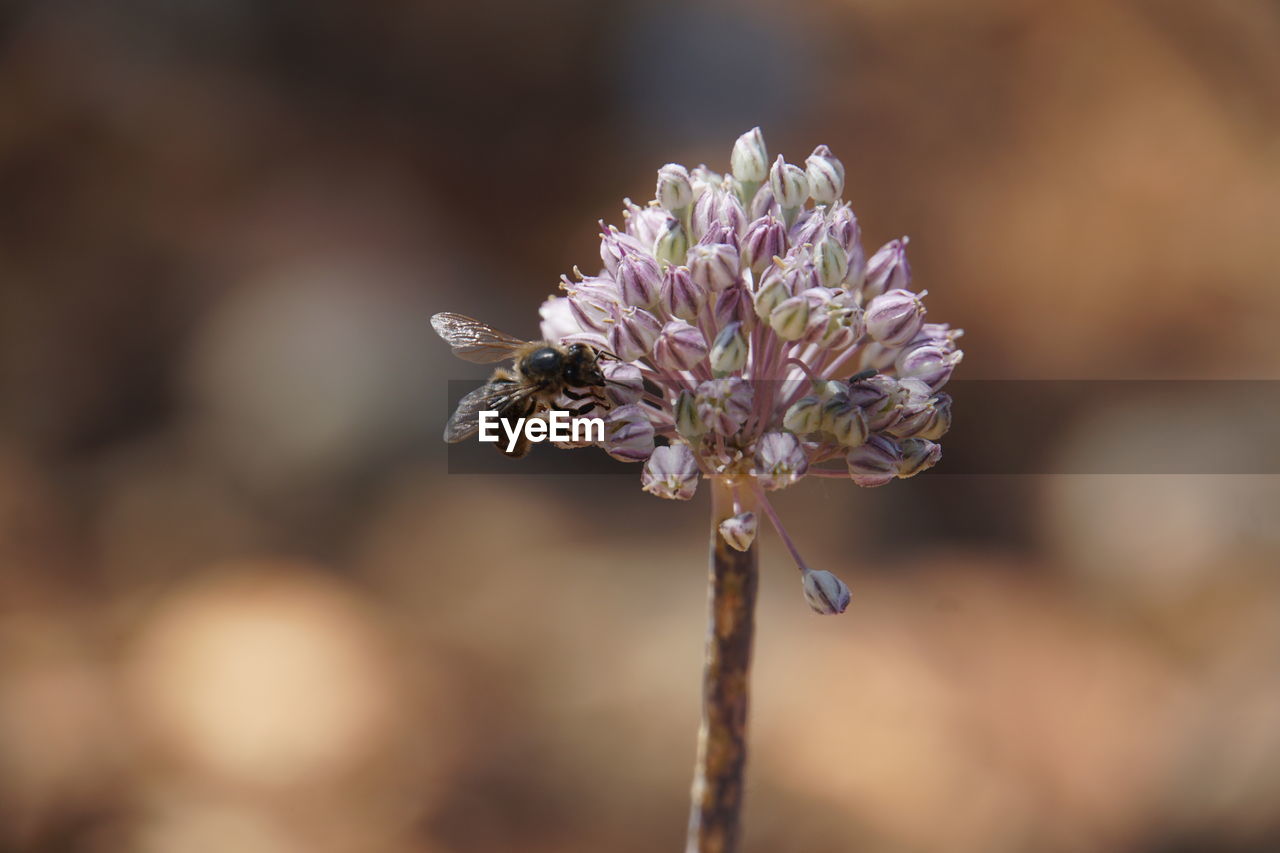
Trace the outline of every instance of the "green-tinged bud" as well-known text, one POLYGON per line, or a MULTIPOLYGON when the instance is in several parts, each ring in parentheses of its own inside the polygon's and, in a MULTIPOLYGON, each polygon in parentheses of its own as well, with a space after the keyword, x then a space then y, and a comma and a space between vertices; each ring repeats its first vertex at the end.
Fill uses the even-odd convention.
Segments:
POLYGON ((909 438, 901 442, 901 459, 898 466, 897 477, 906 479, 913 476, 934 466, 941 457, 941 446, 929 440, 918 438, 909 438))
POLYGON ((641 477, 643 490, 658 497, 674 500, 690 500, 695 493, 699 478, 699 471, 696 458, 689 448, 681 442, 665 446, 656 447, 647 458, 641 477))
POLYGON ((823 402, 839 396, 847 396, 849 391, 849 386, 844 382, 837 380, 820 380, 812 382, 813 393, 823 402))
POLYGON ((721 522, 718 528, 720 534, 729 546, 739 551, 745 552, 751 547, 757 532, 757 518, 753 512, 744 512, 728 518, 721 522))
POLYGON ((823 403, 821 409, 821 427, 823 431, 830 434, 843 446, 853 448, 865 443, 868 436, 868 425, 864 414, 861 409, 850 402, 847 396, 837 395, 823 403))
POLYGON ((710 365, 715 375, 722 376, 739 371, 745 366, 749 350, 749 344, 743 332, 741 323, 735 322, 724 327, 717 336, 712 346, 709 357, 710 365))
POLYGON ((806 160, 806 174, 813 199, 820 204, 830 204, 839 199, 843 190, 845 175, 844 165, 834 156, 826 145, 819 145, 806 160))
POLYGON ((685 264, 688 250, 688 240, 683 228, 679 221, 674 218, 670 218, 654 243, 653 252, 655 257, 663 267, 680 266, 685 264))
POLYGON ((770 313, 769 324, 779 338, 789 341, 799 340, 806 332, 809 319, 809 302, 804 296, 794 296, 783 301, 770 313))
POLYGON ((828 237, 820 241, 813 251, 813 261, 817 270, 819 280, 824 287, 838 287, 843 283, 848 272, 849 263, 847 254, 837 241, 828 237))
POLYGON ((809 395, 800 399, 785 411, 782 425, 788 430, 798 435, 806 435, 816 432, 822 428, 823 412, 823 405, 820 397, 809 395))
POLYGON ((844 612, 851 600, 851 591, 840 579, 830 572, 805 569, 803 573, 803 591, 805 599, 815 612, 822 615, 834 615, 844 612))
POLYGON ((775 266, 770 273, 766 273, 753 297, 755 311, 757 316, 762 320, 767 320, 778 305, 791 296, 785 280, 775 266))
POLYGON ((733 176, 740 182, 757 184, 765 179, 768 173, 768 155, 762 133, 758 126, 738 137, 734 145, 730 159, 733 176))
POLYGON ((706 433, 707 428, 699 412, 694 395, 687 391, 681 391, 676 400, 674 409, 675 417, 675 427, 678 434, 687 441, 695 442, 706 433))
POLYGON ((916 437, 933 441, 939 440, 949 431, 952 421, 952 398, 947 394, 940 394, 932 402, 932 415, 925 427, 920 430, 916 437))
POLYGON ((809 199, 809 184, 804 170, 794 165, 786 163, 780 154, 770 169, 769 176, 771 190, 776 201, 783 210, 799 209, 809 199))
POLYGON ((673 213, 682 210, 694 201, 694 192, 689 173, 684 166, 677 164, 666 164, 658 172, 655 198, 662 207, 673 213))

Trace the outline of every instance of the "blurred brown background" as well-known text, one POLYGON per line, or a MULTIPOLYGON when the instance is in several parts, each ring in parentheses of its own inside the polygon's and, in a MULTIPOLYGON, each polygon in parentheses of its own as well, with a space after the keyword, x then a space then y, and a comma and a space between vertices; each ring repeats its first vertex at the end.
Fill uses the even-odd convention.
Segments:
MULTIPOLYGON (((967 328, 960 378, 1279 378, 1280 12, 1273 2, 818 0, 803 2, 288 3, 281 0, 52 0, 4 5, 0 39, 0 851, 448 853, 681 850, 697 714, 704 603, 705 494, 689 507, 641 495, 636 477, 447 476, 440 439, 448 378, 484 375, 451 359, 426 322, 432 311, 458 310, 532 337, 538 303, 573 264, 596 264, 596 219, 618 221, 622 197, 649 198, 654 170, 668 160, 724 168, 734 136, 755 124, 794 162, 824 141, 843 159, 868 248, 909 232, 917 283, 930 290, 931 317, 967 328)), ((945 461, 932 474, 870 493, 837 481, 808 481, 777 500, 812 562, 847 579, 855 602, 839 620, 811 616, 784 551, 765 534, 746 832, 753 853, 1179 852, 1280 850, 1280 483, 1266 476, 947 477, 945 461)), ((1204 411, 1132 402, 1073 419, 1062 453, 1123 453, 1156 433, 1195 448, 1204 411)), ((1275 431, 1242 417, 1241 458, 1275 431)), ((957 420, 992 417, 956 401, 957 420)))

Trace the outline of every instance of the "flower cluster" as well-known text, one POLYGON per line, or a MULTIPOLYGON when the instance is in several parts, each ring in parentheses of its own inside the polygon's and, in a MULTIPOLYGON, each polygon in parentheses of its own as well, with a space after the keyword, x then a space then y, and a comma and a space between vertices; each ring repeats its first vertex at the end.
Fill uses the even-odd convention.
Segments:
MULTIPOLYGON (((790 486, 806 475, 850 477, 858 486, 878 486, 919 473, 939 461, 939 441, 951 422, 951 398, 941 391, 963 354, 955 345, 961 330, 925 321, 924 292, 913 292, 904 236, 865 256, 854 212, 841 198, 846 171, 826 146, 818 146, 801 166, 770 158, 758 127, 735 141, 729 174, 671 164, 659 169, 654 200, 642 206, 626 201, 623 229, 602 225, 599 273, 563 278, 561 295, 550 297, 541 308, 542 334, 549 341, 589 343, 614 357, 601 360, 611 401, 603 447, 615 459, 644 462, 643 489, 662 498, 690 499, 700 476, 724 477, 755 490, 767 509, 764 492, 790 486)), ((797 554, 810 604, 824 613, 841 611, 848 597, 828 581, 835 577, 808 570, 797 554)), ((733 547, 748 548, 755 533, 755 515, 745 512, 721 525, 721 533, 733 547)))

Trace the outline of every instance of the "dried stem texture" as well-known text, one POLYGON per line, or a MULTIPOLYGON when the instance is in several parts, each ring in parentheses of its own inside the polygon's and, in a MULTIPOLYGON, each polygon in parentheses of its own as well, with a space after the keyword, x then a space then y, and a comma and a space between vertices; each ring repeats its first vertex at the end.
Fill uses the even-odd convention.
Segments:
MULTIPOLYGON (((757 553, 755 543, 744 553, 730 548, 716 530, 722 520, 735 514, 732 480, 712 478, 711 552, 709 585, 710 615, 703 683, 703 707, 693 785, 686 853, 733 853, 739 849, 741 804, 743 799, 749 683, 757 589, 757 553)), ((753 509, 753 492, 746 483, 738 491, 741 511, 753 509)))

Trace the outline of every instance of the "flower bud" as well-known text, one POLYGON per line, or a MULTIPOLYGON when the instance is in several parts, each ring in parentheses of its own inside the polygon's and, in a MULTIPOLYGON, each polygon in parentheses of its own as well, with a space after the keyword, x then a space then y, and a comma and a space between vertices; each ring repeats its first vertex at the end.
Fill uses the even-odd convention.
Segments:
POLYGON ((718 525, 719 533, 728 545, 736 550, 744 552, 751 547, 757 532, 757 519, 754 513, 748 511, 727 518, 718 525))
POLYGON ((688 250, 688 240, 683 228, 678 220, 670 217, 653 245, 653 254, 661 266, 666 267, 684 265, 688 250))
POLYGON ((603 264, 611 276, 616 273, 618 262, 627 254, 645 251, 645 247, 629 234, 621 232, 614 226, 609 226, 601 235, 601 242, 600 253, 603 264))
POLYGON ((651 350, 661 330, 661 324, 653 314, 639 308, 628 306, 616 311, 613 322, 608 331, 607 336, 610 351, 624 361, 634 361, 648 354, 651 350))
POLYGON ((941 457, 941 446, 931 441, 920 438, 908 438, 901 443, 901 449, 902 457, 898 467, 897 477, 902 478, 909 478, 935 465, 941 457))
POLYGON ((666 164, 658 171, 655 198, 663 208, 674 213, 688 206, 695 198, 689 173, 684 166, 677 164, 666 164))
POLYGON ((849 473, 855 484, 864 487, 877 487, 887 484, 897 476, 902 456, 900 448, 892 441, 880 435, 871 435, 865 443, 852 449, 846 457, 849 473))
POLYGON ((808 461, 799 437, 789 432, 770 432, 761 437, 757 445, 754 473, 763 488, 773 490, 784 488, 795 483, 807 473, 808 461))
POLYGON ((716 375, 723 375, 740 371, 745 366, 749 350, 749 345, 740 323, 734 322, 721 329, 711 348, 709 358, 711 368, 716 375))
POLYGON ((640 207, 627 199, 625 203, 623 214, 625 222, 625 232, 641 246, 651 246, 665 226, 668 215, 655 201, 644 207, 640 207))
POLYGON ((894 240, 879 249, 867 262, 863 291, 864 299, 869 300, 887 291, 908 288, 911 280, 910 268, 904 251, 909 239, 904 237, 899 240, 894 240))
POLYGON ((730 436, 736 433, 750 416, 752 404, 752 385, 738 376, 705 381, 697 387, 697 409, 702 421, 710 429, 722 435, 730 436))
POLYGON ((924 381, 935 391, 941 388, 949 379, 956 365, 962 360, 963 352, 944 345, 932 344, 924 344, 904 351, 897 357, 896 368, 899 375, 905 378, 918 378, 924 381))
POLYGON ((827 571, 804 570, 803 575, 803 594, 810 607, 817 613, 823 615, 833 615, 843 613, 851 601, 851 593, 846 584, 833 574, 827 571))
POLYGON ((774 257, 779 257, 785 254, 787 250, 786 228, 780 220, 771 215, 766 215, 752 221, 746 228, 741 239, 742 262, 758 276, 771 265, 774 257))
POLYGON ((875 340, 889 347, 903 346, 915 337, 923 324, 925 309, 920 296, 908 290, 897 289, 888 291, 872 299, 866 309, 864 320, 867 334, 875 340))
POLYGON ((902 418, 902 402, 906 395, 895 378, 881 374, 877 374, 850 385, 849 397, 854 404, 862 408, 866 416, 869 430, 873 432, 879 432, 890 428, 902 418))
POLYGON ((862 349, 859 362, 860 367, 883 371, 894 365, 897 358, 901 351, 899 347, 889 347, 874 341, 867 341, 862 349))
POLYGON ((950 398, 946 395, 933 396, 928 385, 919 379, 908 378, 899 380, 899 385, 907 391, 906 397, 901 403, 901 418, 885 431, 895 438, 901 439, 917 437, 933 439, 940 438, 950 426, 950 398))
POLYGON ((826 234, 828 225, 826 208, 819 207, 810 209, 804 209, 799 212, 788 233, 790 243, 797 246, 807 244, 815 245, 821 241, 826 234))
POLYGON ((617 283, 606 277, 588 277, 579 281, 572 281, 566 276, 562 276, 561 289, 565 291, 569 300, 568 307, 578 325, 584 330, 597 331, 605 331, 619 303, 620 294, 617 283))
POLYGON ((777 267, 773 265, 763 276, 753 298, 754 306, 757 317, 766 321, 778 305, 791 296, 790 292, 783 277, 777 267))
POLYGON ((600 367, 602 374, 606 380, 605 393, 612 403, 616 406, 638 403, 643 394, 643 380, 641 370, 636 365, 614 359, 600 359, 600 367))
POLYGON ((753 197, 747 210, 748 217, 753 221, 766 216, 773 216, 777 217, 782 215, 782 210, 776 200, 771 186, 767 183, 758 189, 753 197))
POLYGON ((850 386, 843 382, 838 380, 817 380, 812 383, 813 393, 820 401, 825 402, 837 396, 849 396, 850 392, 850 386))
POLYGON ((662 274, 655 259, 647 253, 638 252, 625 256, 619 260, 615 275, 622 302, 626 304, 644 308, 652 308, 658 301, 662 280, 662 274))
POLYGON ((717 186, 708 186, 696 199, 690 219, 691 239, 701 242, 710 227, 720 224, 719 213, 719 205, 720 197, 725 193, 717 186))
POLYGON ((675 428, 678 434, 687 441, 695 441, 707 432, 707 427, 700 414, 695 396, 687 391, 681 391, 677 397, 674 409, 675 415, 675 428))
POLYGON ((641 477, 643 490, 660 498, 676 500, 688 500, 692 498, 697 488, 699 473, 696 460, 691 450, 683 442, 655 448, 645 464, 641 477))
POLYGON ((950 429, 952 422, 952 399, 949 395, 944 393, 936 396, 930 404, 931 416, 924 426, 920 429, 915 437, 936 441, 944 436, 950 429))
POLYGON ((822 428, 823 416, 823 403, 819 397, 812 395, 803 397, 787 409, 784 414, 783 425, 786 429, 798 435, 807 435, 815 432, 822 428))
POLYGON ((703 304, 704 296, 703 290, 694 283, 688 266, 669 266, 666 271, 660 289, 660 303, 669 315, 691 322, 695 321, 703 304))
POLYGON ((690 370, 707 357, 708 349, 703 333, 696 327, 681 319, 674 319, 664 325, 654 346, 653 357, 656 364, 660 367, 671 370, 690 370))
POLYGON ((809 301, 805 296, 801 295, 788 298, 780 303, 769 315, 769 324, 779 338, 789 341, 798 340, 805 335, 809 320, 809 301))
POLYGON ((814 248, 813 259, 817 272, 819 282, 824 286, 834 288, 842 285, 848 272, 849 262, 846 252, 833 238, 825 237, 814 248))
POLYGON ((804 170, 786 162, 780 154, 769 171, 770 188, 776 201, 783 210, 801 208, 809 197, 809 183, 804 170))
POLYGON ((694 283, 709 291, 718 292, 737 282, 739 278, 739 252, 732 246, 721 243, 697 244, 688 251, 688 265, 694 283))
POLYGON ((820 204, 831 204, 840 198, 844 186, 845 172, 843 164, 833 156, 827 145, 819 145, 806 160, 806 176, 813 199, 820 204))
POLYGON ((764 180, 768 172, 768 155, 762 133, 758 126, 738 137, 734 145, 730 159, 733 176, 740 181, 758 183, 764 180))
POLYGON ((612 409, 605 418, 605 450, 612 457, 621 461, 631 462, 646 460, 654 451, 654 427, 640 405, 632 404, 612 409))
POLYGON ((856 447, 864 443, 868 436, 868 425, 864 414, 860 408, 852 404, 847 396, 840 395, 834 397, 822 404, 821 413, 821 427, 823 431, 833 436, 837 442, 846 447, 856 447))

